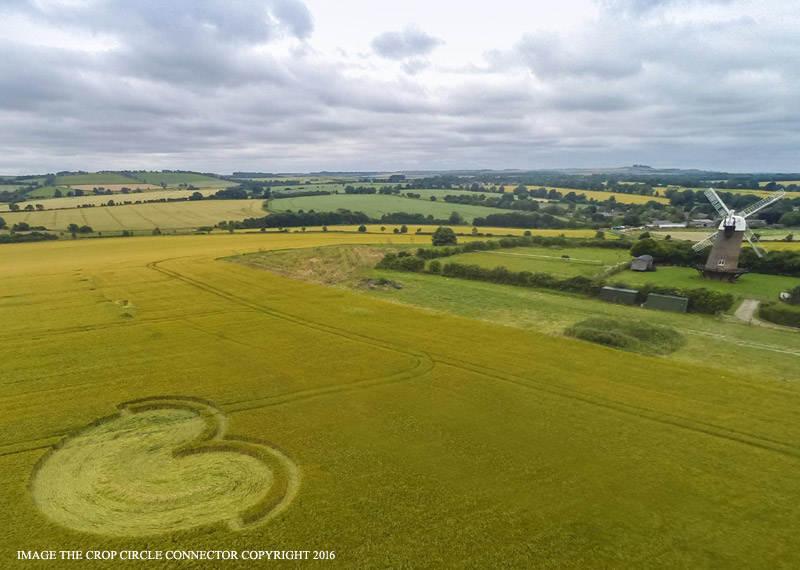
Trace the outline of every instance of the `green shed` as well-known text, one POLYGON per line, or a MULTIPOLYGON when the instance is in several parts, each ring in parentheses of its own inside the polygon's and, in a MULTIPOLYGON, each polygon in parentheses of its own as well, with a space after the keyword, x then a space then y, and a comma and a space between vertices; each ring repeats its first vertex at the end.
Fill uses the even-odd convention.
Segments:
POLYGON ((638 291, 628 289, 605 286, 601 290, 598 298, 604 301, 629 305, 637 305, 637 299, 638 291))
POLYGON ((689 298, 651 293, 650 292, 644 304, 645 308, 662 310, 685 313, 687 310, 689 298))

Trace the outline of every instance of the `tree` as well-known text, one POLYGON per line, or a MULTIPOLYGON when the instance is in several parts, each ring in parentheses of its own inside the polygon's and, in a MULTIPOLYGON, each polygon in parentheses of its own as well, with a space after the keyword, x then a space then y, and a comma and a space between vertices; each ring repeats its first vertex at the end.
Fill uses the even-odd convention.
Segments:
POLYGON ((650 232, 643 232, 639 237, 640 240, 648 238, 652 237, 651 236, 650 232))
POLYGON ((81 233, 93 233, 93 229, 89 226, 88 225, 84 225, 79 227, 78 232, 81 233))
POLYGON ((407 233, 408 231, 408 227, 406 225, 402 225, 400 231, 402 233, 407 233))
POLYGON ((12 232, 24 231, 28 231, 30 230, 30 226, 28 223, 24 222, 20 222, 16 224, 15 223, 12 227, 12 232))
POLYGON ((10 211, 15 212, 20 210, 20 208, 19 204, 14 203, 10 203, 9 206, 8 205, 10 211))
POLYGON ((597 230, 595 236, 596 239, 603 239, 605 238, 605 234, 603 231, 599 230, 597 230))
POLYGON ((381 226, 380 230, 382 231, 380 232, 385 232, 386 228, 385 226, 381 226))
POLYGON ((44 210, 44 206, 41 204, 36 204, 35 206, 37 210, 38 211, 42 211, 44 210))
POLYGON ((63 196, 62 192, 58 189, 57 188, 54 192, 53 197, 55 198, 59 198, 63 197, 63 196))
POLYGON ((0 218, 0 229, 6 228, 5 227, 5 220, 2 218, 0 218))
POLYGON ((453 245, 457 244, 457 238, 455 233, 452 228, 440 226, 433 234, 432 239, 432 243, 434 246, 453 245))
POLYGON ((646 238, 638 241, 632 246, 630 252, 633 257, 638 257, 642 255, 650 255, 658 259, 663 250, 660 244, 652 238, 646 238))
POLYGON ((26 211, 32 211, 34 210, 34 206, 31 204, 27 204, 24 209, 26 211))
POLYGON ((367 230, 366 226, 364 225, 360 225, 358 229, 358 232, 365 233, 367 230))
POLYGON ((155 227, 152 231, 152 235, 162 235, 162 232, 159 227, 155 227))
POLYGON ((453 211, 449 217, 448 219, 449 223, 456 225, 459 224, 463 223, 463 219, 461 215, 461 214, 456 211, 453 211))
POLYGON ((76 238, 76 234, 79 230, 79 226, 74 223, 70 223, 67 229, 67 230, 71 235, 74 240, 76 238))
POLYGON ((800 227, 800 211, 787 212, 780 217, 780 224, 790 227, 800 227))
POLYGON ((435 196, 430 196, 430 201, 437 201, 437 197, 435 196))

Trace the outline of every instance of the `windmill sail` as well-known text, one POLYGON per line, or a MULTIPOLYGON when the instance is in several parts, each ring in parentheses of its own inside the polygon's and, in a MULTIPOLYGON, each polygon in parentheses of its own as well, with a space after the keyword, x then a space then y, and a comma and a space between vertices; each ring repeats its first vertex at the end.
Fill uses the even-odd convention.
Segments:
POLYGON ((759 257, 763 257, 767 255, 767 251, 763 247, 755 234, 749 228, 744 232, 744 236, 753 248, 756 253, 759 257))
POLYGON ((767 197, 745 208, 736 214, 746 218, 750 216, 785 196, 785 190, 779 190, 767 197))
POLYGON ((704 193, 710 202, 721 216, 726 217, 730 215, 730 211, 725 205, 717 194, 714 189, 710 188, 706 190, 705 189, 704 193))
POLYGON ((699 251, 712 244, 715 240, 718 234, 715 233, 710 235, 701 241, 695 244, 692 248, 695 251, 699 251))

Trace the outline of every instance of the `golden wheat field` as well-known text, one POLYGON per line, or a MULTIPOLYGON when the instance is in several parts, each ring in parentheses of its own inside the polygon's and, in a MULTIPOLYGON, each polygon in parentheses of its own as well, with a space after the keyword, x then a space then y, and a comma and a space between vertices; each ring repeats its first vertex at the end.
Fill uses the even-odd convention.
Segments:
MULTIPOLYGON (((408 241, 414 237, 326 233, 202 235, 64 241, 1 246, 0 257, 0 490, 5 523, 0 560, 2 568, 63 567, 63 562, 18 560, 17 551, 304 550, 336 554, 317 564, 333 568, 791 568, 800 566, 796 501, 800 488, 800 425, 795 421, 800 399, 800 384, 751 376, 715 362, 695 366, 409 307, 284 278, 220 259, 261 250, 408 241)), ((93 561, 95 568, 142 568, 143 561, 93 561)), ((146 563, 148 567, 198 567, 164 561, 146 563)), ((292 568, 312 562, 281 561, 292 568)))
MULTIPOLYGON (((261 200, 205 200, 197 201, 162 202, 85 208, 54 209, 39 211, 26 211, 3 213, 2 216, 8 226, 24 221, 31 226, 43 226, 47 229, 65 231, 70 224, 87 225, 97 231, 145 230, 156 228, 196 228, 200 226, 212 226, 222 221, 235 220, 266 216, 261 200)), ((151 196, 148 194, 136 194, 136 196, 151 196)))

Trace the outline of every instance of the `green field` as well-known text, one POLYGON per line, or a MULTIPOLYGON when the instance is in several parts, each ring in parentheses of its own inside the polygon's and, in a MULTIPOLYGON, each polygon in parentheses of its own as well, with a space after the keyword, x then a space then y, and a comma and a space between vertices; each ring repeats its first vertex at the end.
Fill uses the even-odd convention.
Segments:
POLYGON ((451 263, 474 264, 484 267, 491 268, 502 266, 514 271, 544 272, 563 277, 569 277, 577 275, 590 276, 601 274, 608 268, 631 259, 629 251, 624 249, 521 247, 510 249, 502 249, 461 254, 441 259, 442 264, 451 263), (570 259, 562 259, 565 254, 570 259))
POLYGON ((131 185, 137 182, 130 178, 118 174, 110 173, 94 173, 90 174, 83 174, 59 176, 56 177, 56 186, 77 185, 88 185, 117 184, 127 184, 131 185))
POLYGON ((705 280, 696 269, 684 267, 660 267, 654 272, 639 272, 627 270, 614 276, 618 280, 631 285, 658 284, 666 287, 689 288, 698 288, 703 287, 733 294, 738 297, 745 297, 763 300, 776 300, 780 292, 789 290, 800 285, 800 279, 796 278, 772 275, 756 274, 744 274, 737 283, 727 283, 705 280))
MULTIPOLYGON (((96 231, 143 230, 157 228, 196 228, 200 226, 212 226, 222 221, 235 220, 265 216, 261 200, 205 200, 201 201, 162 202, 109 206, 98 206, 90 208, 48 209, 41 211, 4 212, 0 213, 8 226, 24 221, 32 226, 43 226, 48 229, 65 231, 70 223, 90 226, 96 231)), ((154 193, 128 195, 130 200, 143 199, 152 199, 154 193)), ((101 203, 109 201, 110 196, 91 197, 101 203)), ((57 200, 83 200, 83 198, 49 200, 46 205, 57 200)), ((119 197, 114 196, 115 203, 121 201, 119 197)))
POLYGON ((135 173, 137 179, 150 184, 159 185, 163 183, 170 187, 182 184, 191 184, 198 187, 216 186, 222 188, 236 184, 225 180, 200 174, 171 172, 153 172, 141 171, 135 173))
MULTIPOLYGON (((402 303, 433 282, 439 304, 479 311, 483 321, 388 302, 345 290, 315 286, 219 259, 241 253, 380 241, 378 236, 328 233, 185 236, 51 242, 3 246, 0 346, 0 490, 6 523, 2 538, 4 568, 31 567, 15 557, 18 550, 246 550, 301 549, 335 551, 336 559, 319 564, 334 568, 597 568, 633 569, 790 568, 800 566, 796 498, 800 489, 800 427, 794 419, 800 402, 800 385, 715 356, 720 339, 708 338, 704 364, 626 353, 583 342, 491 323, 487 311, 504 307, 509 323, 546 308, 549 299, 568 302, 576 298, 405 273, 403 290, 368 293, 402 303), (534 295, 512 303, 510 295, 534 295)), ((687 315, 671 315, 707 338, 728 324, 687 315)), ((575 318, 583 305, 555 310, 547 326, 575 318)), ((797 356, 742 346, 764 362, 797 356)), ((142 568, 141 561, 91 564, 99 568, 142 568)), ((589 313, 635 309, 599 304, 589 313)))
POLYGON ((415 199, 395 196, 371 194, 373 195, 337 194, 339 195, 328 195, 278 199, 269 201, 269 210, 278 212, 290 210, 294 212, 314 210, 318 212, 333 211, 341 208, 363 212, 369 216, 379 218, 384 214, 398 212, 405 212, 413 214, 419 213, 426 216, 431 215, 437 219, 447 219, 453 211, 459 212, 467 222, 471 223, 474 218, 505 212, 502 210, 481 206, 450 204, 440 201, 432 202, 428 200, 415 199))

